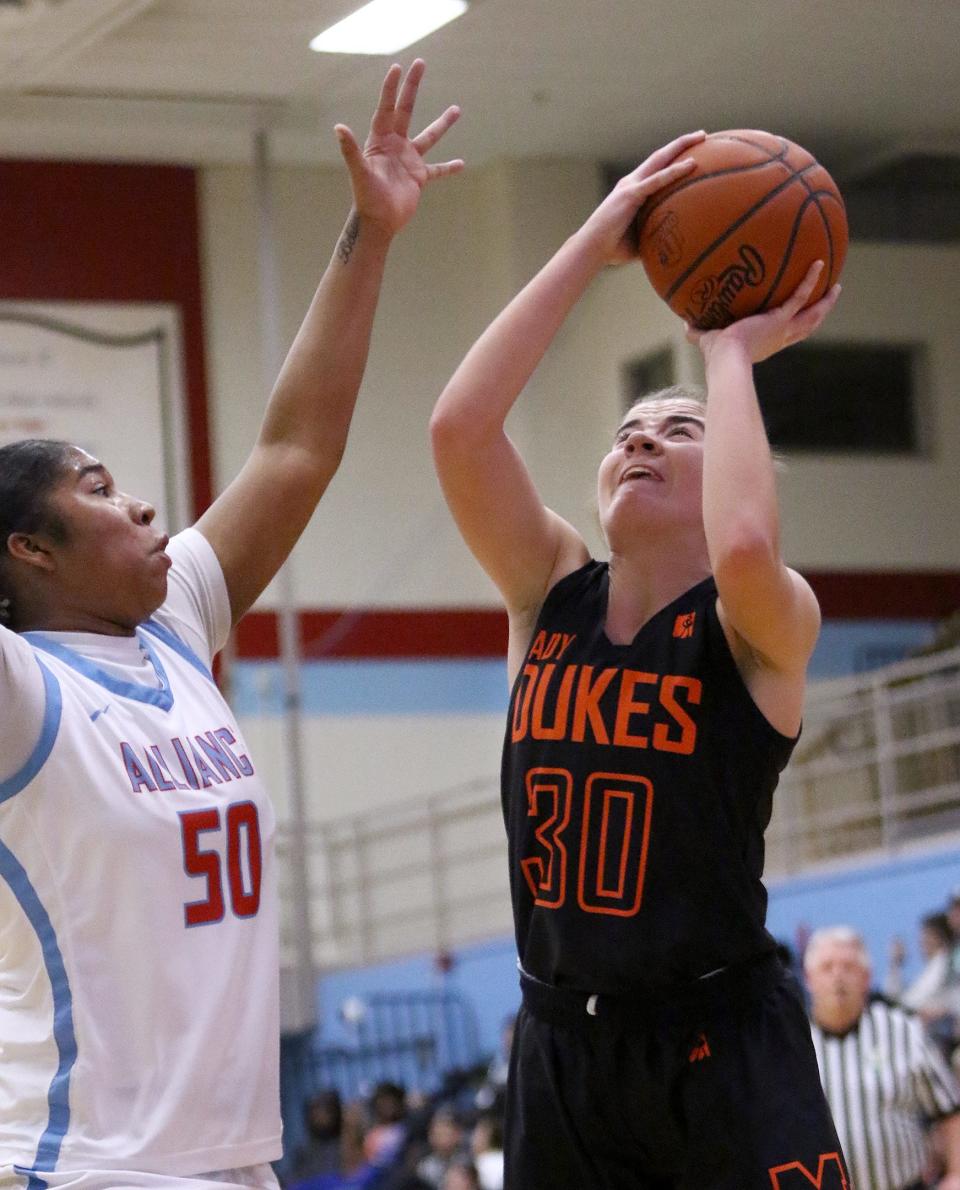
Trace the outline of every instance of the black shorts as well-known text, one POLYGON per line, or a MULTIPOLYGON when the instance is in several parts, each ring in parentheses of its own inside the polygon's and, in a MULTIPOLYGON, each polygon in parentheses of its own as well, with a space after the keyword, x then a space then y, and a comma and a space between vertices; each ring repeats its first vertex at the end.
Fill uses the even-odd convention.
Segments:
POLYGON ((505 1190, 812 1190, 849 1190, 849 1179, 819 1077, 807 1016, 796 983, 775 957, 764 957, 700 980, 665 1001, 616 1000, 556 989, 522 976, 523 1004, 516 1023, 507 1093, 505 1190))

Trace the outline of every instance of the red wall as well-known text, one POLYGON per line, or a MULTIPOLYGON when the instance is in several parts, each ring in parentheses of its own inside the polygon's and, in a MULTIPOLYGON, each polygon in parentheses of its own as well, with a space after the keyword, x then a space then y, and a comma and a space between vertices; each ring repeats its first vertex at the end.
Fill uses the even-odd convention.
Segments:
POLYGON ((179 306, 182 313, 191 454, 191 477, 196 511, 206 508, 212 498, 202 320, 197 199, 195 171, 186 167, 105 163, 0 161, 0 298, 10 300, 165 302, 179 306))

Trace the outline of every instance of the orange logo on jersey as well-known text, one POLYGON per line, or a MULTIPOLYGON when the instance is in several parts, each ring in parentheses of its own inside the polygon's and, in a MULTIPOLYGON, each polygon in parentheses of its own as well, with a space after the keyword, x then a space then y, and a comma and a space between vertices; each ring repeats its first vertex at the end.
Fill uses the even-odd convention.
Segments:
POLYGON ((711 1053, 707 1039, 704 1033, 701 1032, 696 1045, 692 1049, 689 1056, 689 1062, 692 1063, 704 1060, 711 1057, 711 1053))
POLYGON ((769 1169, 772 1190, 804 1190, 811 1185, 818 1190, 849 1190, 849 1183, 838 1152, 819 1155, 816 1177, 812 1174, 802 1162, 794 1161, 769 1169))
POLYGON ((673 630, 673 636, 676 638, 685 639, 692 638, 696 616, 696 612, 688 612, 690 613, 681 614, 676 617, 673 630))

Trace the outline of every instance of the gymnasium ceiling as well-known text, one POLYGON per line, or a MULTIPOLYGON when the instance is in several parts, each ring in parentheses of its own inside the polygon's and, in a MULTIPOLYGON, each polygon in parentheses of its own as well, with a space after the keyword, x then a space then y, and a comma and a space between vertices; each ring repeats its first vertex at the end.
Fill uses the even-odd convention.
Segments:
MULTIPOLYGON (((465 115, 448 140, 448 152, 476 165, 500 156, 571 155, 611 161, 633 161, 660 142, 688 128, 765 127, 806 143, 841 178, 917 151, 947 158, 960 157, 960 3, 953 0, 592 0, 475 0, 467 14, 397 56, 404 63, 420 53, 429 63, 418 115, 425 119, 455 100, 465 115)), ((275 158, 303 162, 337 158, 330 128, 336 119, 363 130, 388 59, 314 54, 307 46, 312 35, 357 7, 358 0, 0 0, 0 157, 131 159, 192 162, 245 160, 255 128, 268 126, 275 158)))

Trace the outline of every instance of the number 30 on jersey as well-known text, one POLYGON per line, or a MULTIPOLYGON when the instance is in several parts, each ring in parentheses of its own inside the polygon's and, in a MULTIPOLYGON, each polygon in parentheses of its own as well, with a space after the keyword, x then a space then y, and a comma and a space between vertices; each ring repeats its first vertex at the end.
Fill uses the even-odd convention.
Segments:
POLYGON ((624 917, 636 916, 641 906, 648 849, 654 789, 647 778, 633 774, 593 773, 585 780, 579 841, 570 828, 575 784, 573 775, 566 768, 531 768, 526 775, 527 815, 538 823, 533 829, 534 853, 521 860, 521 868, 537 906, 558 909, 566 902, 570 885, 575 878, 577 901, 583 912, 624 917), (576 852, 576 873, 572 871, 571 849, 576 852))

